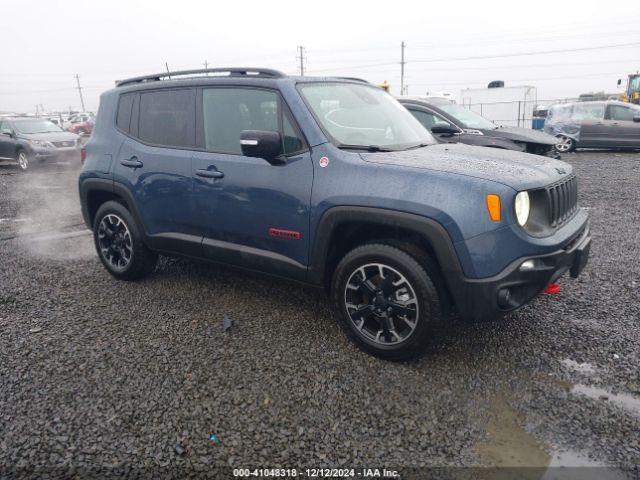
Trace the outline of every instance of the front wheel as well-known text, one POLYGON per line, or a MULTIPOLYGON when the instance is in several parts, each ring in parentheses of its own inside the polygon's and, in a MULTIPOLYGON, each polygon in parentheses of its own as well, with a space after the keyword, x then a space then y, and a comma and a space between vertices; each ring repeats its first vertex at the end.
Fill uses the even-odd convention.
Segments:
POLYGON ((568 153, 574 151, 576 147, 576 141, 572 138, 565 135, 559 135, 556 137, 558 141, 555 145, 556 152, 563 153, 568 153))
POLYGON ((360 348, 379 357, 392 360, 405 360, 421 356, 426 348, 431 324, 441 320, 440 300, 432 278, 422 265, 406 252, 388 244, 366 244, 351 251, 341 260, 334 274, 332 285, 332 298, 339 315, 339 322, 348 337, 360 348))
POLYGON ((28 170, 29 166, 29 158, 27 154, 24 150, 20 150, 18 153, 17 160, 18 165, 21 170, 24 171, 28 170))
POLYGON ((108 201, 98 208, 93 225, 94 242, 99 258, 107 270, 115 277, 122 280, 134 280, 142 278, 154 270, 157 260, 157 254, 148 249, 143 242, 142 235, 132 215, 123 204, 115 201, 108 201))

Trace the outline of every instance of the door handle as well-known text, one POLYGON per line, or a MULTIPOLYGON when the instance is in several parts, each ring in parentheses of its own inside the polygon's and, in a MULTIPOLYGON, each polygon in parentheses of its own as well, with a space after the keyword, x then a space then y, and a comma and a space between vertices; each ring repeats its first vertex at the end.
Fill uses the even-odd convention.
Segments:
POLYGON ((138 158, 134 156, 129 159, 124 159, 120 161, 120 164, 127 167, 132 168, 139 168, 143 166, 143 163, 137 159, 138 158))
POLYGON ((200 177, 207 178, 219 179, 224 177, 224 173, 217 170, 212 170, 200 169, 196 171, 196 175, 200 177))

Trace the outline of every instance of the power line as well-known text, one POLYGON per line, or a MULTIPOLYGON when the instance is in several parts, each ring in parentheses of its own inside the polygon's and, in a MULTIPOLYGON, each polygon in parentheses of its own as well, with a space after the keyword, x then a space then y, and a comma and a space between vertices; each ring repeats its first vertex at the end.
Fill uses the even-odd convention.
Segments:
MULTIPOLYGON (((536 81, 559 80, 571 79, 589 77, 600 77, 614 75, 621 73, 619 71, 617 72, 600 73, 577 75, 568 76, 550 77, 545 77, 533 78, 505 80, 505 82, 532 82, 536 81)), ((469 82, 458 82, 454 83, 446 82, 444 83, 417 83, 412 85, 421 86, 456 86, 469 85, 469 82)), ((472 85, 484 85, 484 83, 479 83, 477 82, 472 85)))
MULTIPOLYGON (((603 45, 599 46, 564 49, 545 50, 493 55, 472 56, 468 57, 447 57, 431 59, 424 59, 412 60, 412 63, 431 63, 453 61, 457 61, 478 60, 496 58, 504 58, 522 56, 526 56, 583 51, 588 51, 612 48, 617 48, 640 45, 640 42, 631 42, 630 43, 603 45)), ((314 72, 322 72, 349 69, 360 69, 373 68, 377 67, 395 65, 393 62, 384 62, 386 63, 368 64, 360 64, 336 67, 314 70, 314 72)))
POLYGON ((640 45, 640 42, 631 42, 629 43, 604 45, 589 47, 583 47, 567 49, 560 49, 536 51, 512 53, 507 54, 489 55, 465 57, 454 57, 434 59, 425 59, 413 60, 414 63, 426 63, 450 61, 459 61, 509 57, 537 55, 583 51, 589 51, 602 49, 626 47, 631 46, 636 46, 640 45))

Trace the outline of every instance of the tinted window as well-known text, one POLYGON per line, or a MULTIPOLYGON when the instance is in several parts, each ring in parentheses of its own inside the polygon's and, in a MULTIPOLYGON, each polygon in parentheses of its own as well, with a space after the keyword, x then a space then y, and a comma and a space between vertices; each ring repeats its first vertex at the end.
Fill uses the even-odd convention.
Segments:
POLYGON ((413 114, 416 119, 426 128, 430 130, 437 123, 444 123, 450 126, 450 123, 440 116, 433 113, 426 112, 426 111, 410 109, 409 111, 413 114))
POLYGON ((139 123, 139 130, 138 137, 142 140, 152 144, 179 147, 191 147, 194 143, 194 90, 164 90, 140 94, 139 123))
POLYGON ((613 105, 609 105, 608 110, 608 118, 612 120, 627 121, 633 121, 633 115, 634 117, 633 111, 629 108, 623 106, 613 105))
POLYGON ((212 88, 203 90, 203 116, 205 147, 208 151, 241 154, 240 139, 240 133, 244 130, 255 130, 280 131, 283 136, 283 148, 285 153, 292 153, 303 149, 303 143, 296 132, 292 124, 286 116, 283 120, 283 129, 280 128, 282 114, 278 96, 275 92, 264 90, 240 88, 212 88))
POLYGON ((126 95, 121 95, 119 99, 119 103, 118 107, 116 124, 119 129, 125 132, 130 133, 130 125, 131 113, 134 97, 135 94, 128 94, 126 95))

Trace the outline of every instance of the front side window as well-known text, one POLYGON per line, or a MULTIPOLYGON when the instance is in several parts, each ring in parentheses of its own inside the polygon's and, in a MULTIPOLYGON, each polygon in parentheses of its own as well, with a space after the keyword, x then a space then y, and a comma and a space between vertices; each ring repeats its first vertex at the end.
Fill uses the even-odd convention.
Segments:
POLYGON ((283 150, 285 154, 291 154, 303 150, 304 143, 293 126, 288 116, 282 109, 277 93, 269 90, 242 88, 208 88, 203 90, 202 99, 204 135, 205 147, 207 151, 241 155, 240 135, 243 130, 257 130, 281 132, 283 140, 283 150))
POLYGON ((140 93, 140 106, 138 136, 142 141, 152 144, 173 147, 192 147, 194 143, 194 119, 195 115, 194 106, 194 90, 188 89, 177 90, 167 89, 150 92, 140 93))
POLYGON ((622 106, 616 105, 608 105, 608 118, 612 120, 625 121, 633 121, 634 112, 630 108, 622 106))
POLYGON ((416 109, 410 109, 410 111, 418 120, 423 126, 429 130, 437 123, 449 125, 452 125, 442 117, 434 113, 416 109))
POLYGON ((321 126, 337 146, 376 147, 388 149, 402 149, 421 144, 432 144, 436 143, 431 135, 409 111, 390 95, 381 89, 363 84, 339 83, 304 83, 299 85, 300 91, 321 126))

